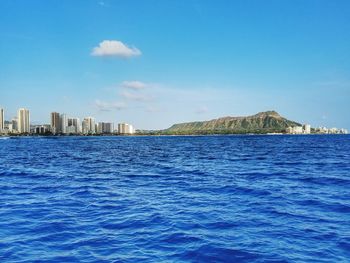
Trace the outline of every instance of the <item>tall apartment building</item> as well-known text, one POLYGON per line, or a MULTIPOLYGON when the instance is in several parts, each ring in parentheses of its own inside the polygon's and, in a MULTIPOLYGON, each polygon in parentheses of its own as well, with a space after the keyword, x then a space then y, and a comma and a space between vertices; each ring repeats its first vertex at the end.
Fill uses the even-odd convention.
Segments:
POLYGON ((109 134, 113 133, 114 127, 113 123, 111 123, 99 122, 98 124, 97 133, 102 134, 109 134))
POLYGON ((81 133, 81 126, 79 118, 68 118, 68 122, 67 131, 69 133, 81 133))
POLYGON ((129 124, 125 123, 119 123, 118 126, 118 133, 121 134, 133 134, 135 132, 133 126, 129 124))
POLYGON ((310 134, 311 132, 311 125, 309 124, 305 124, 303 127, 304 133, 306 134, 310 134))
POLYGON ((92 134, 96 133, 95 119, 91 117, 87 117, 85 118, 84 119, 82 125, 82 132, 85 134, 92 134))
POLYGON ((66 114, 60 114, 60 131, 64 134, 68 133, 67 132, 68 123, 68 119, 66 114))
POLYGON ((30 133, 30 115, 29 110, 22 108, 21 107, 18 111, 17 123, 18 127, 18 132, 21 133, 30 133))
POLYGON ((52 112, 51 115, 51 132, 55 134, 61 132, 60 119, 60 114, 57 112, 52 112))
POLYGON ((0 133, 4 131, 5 127, 4 113, 4 109, 0 108, 0 133))

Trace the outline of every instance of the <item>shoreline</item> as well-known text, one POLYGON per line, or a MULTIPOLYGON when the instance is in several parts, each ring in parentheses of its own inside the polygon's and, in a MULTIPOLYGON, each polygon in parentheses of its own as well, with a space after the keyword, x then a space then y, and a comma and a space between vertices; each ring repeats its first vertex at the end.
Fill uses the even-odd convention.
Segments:
POLYGON ((52 135, 34 134, 12 135, 0 134, 0 138, 12 138, 35 137, 41 137, 39 138, 48 137, 54 138, 69 137, 198 137, 219 136, 317 136, 317 135, 321 136, 325 136, 329 135, 333 136, 340 135, 350 135, 348 134, 324 134, 320 133, 302 134, 297 134, 277 133, 273 134, 271 133, 259 134, 261 133, 253 134, 255 133, 237 134, 233 133, 231 134, 130 134, 126 135, 114 134, 102 134, 82 135, 78 134, 64 135, 52 135))

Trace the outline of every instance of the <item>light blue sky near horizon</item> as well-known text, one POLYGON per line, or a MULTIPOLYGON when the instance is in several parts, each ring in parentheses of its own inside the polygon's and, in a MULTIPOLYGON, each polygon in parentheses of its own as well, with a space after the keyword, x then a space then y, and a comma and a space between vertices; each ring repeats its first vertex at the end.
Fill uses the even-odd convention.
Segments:
POLYGON ((174 123, 210 119, 225 116, 248 115, 267 110, 275 110, 287 118, 317 127, 321 126, 350 128, 350 1, 305 0, 281 1, 276 0, 214 1, 177 0, 79 1, 58 0, 48 1, 2 0, 0 4, 0 107, 4 107, 7 120, 15 115, 18 107, 30 108, 32 121, 36 123, 48 123, 50 111, 57 111, 75 117, 94 116, 97 121, 128 122, 141 129, 165 129, 174 123), (92 56, 92 50, 105 40, 115 40, 140 50, 141 55, 128 58, 92 56), (122 84, 134 81, 145 84, 141 89, 131 89, 122 84))

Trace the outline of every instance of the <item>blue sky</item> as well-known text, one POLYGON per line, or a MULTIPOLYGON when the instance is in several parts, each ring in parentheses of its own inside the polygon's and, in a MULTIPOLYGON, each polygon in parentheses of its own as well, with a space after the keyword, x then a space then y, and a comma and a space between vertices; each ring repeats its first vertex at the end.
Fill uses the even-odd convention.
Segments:
POLYGON ((209 119, 225 116, 249 115, 262 111, 274 109, 287 118, 314 126, 350 127, 350 1, 306 0, 276 1, 244 0, 240 1, 150 0, 52 1, 0 0, 0 106, 6 109, 5 116, 9 119, 15 115, 18 107, 30 108, 32 122, 48 124, 50 111, 56 111, 76 117, 94 116, 98 121, 129 122, 142 129, 155 129, 166 128, 173 123, 209 119))

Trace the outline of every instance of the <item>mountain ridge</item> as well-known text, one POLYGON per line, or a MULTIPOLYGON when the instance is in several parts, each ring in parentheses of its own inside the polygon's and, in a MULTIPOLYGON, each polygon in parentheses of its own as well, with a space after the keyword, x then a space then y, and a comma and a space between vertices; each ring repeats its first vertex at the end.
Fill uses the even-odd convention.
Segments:
POLYGON ((294 126, 298 126, 302 125, 297 122, 289 120, 283 117, 276 111, 270 110, 247 116, 239 116, 235 117, 231 116, 222 117, 206 121, 198 121, 181 123, 175 124, 163 131, 166 133, 173 134, 196 134, 219 133, 261 133, 284 132, 287 127, 294 126))

